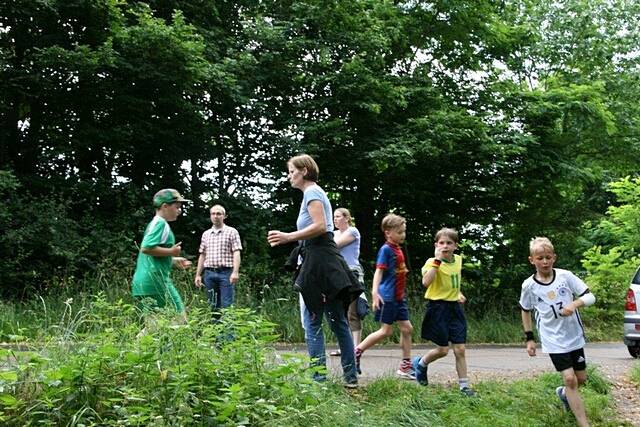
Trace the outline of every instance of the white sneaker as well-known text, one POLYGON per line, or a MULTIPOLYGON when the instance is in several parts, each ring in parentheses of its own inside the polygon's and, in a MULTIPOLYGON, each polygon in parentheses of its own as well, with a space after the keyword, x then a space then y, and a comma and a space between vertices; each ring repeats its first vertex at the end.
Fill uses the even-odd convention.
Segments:
POLYGON ((416 379, 415 374, 412 368, 406 368, 401 366, 396 372, 397 375, 401 378, 409 380, 414 380, 416 379))

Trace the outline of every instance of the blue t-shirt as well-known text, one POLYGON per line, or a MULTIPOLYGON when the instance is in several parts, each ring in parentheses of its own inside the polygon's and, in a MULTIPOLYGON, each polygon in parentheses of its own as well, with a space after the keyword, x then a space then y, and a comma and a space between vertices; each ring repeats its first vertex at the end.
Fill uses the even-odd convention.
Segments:
POLYGON ((331 205, 323 189, 317 185, 311 185, 305 190, 298 217, 296 222, 297 230, 301 230, 312 224, 313 222, 308 210, 308 204, 314 200, 318 200, 323 204, 326 227, 326 232, 333 232, 333 221, 332 223, 333 214, 331 205))
POLYGON ((352 242, 347 245, 343 246, 340 250, 341 254, 346 261, 349 266, 355 266, 359 265, 360 242, 361 238, 360 234, 357 228, 353 227, 349 227, 343 232, 350 234, 355 238, 352 242))
POLYGON ((383 301, 402 301, 405 297, 405 286, 407 270, 403 253, 398 245, 387 242, 379 249, 376 261, 376 269, 383 269, 383 276, 377 292, 382 297, 383 301))

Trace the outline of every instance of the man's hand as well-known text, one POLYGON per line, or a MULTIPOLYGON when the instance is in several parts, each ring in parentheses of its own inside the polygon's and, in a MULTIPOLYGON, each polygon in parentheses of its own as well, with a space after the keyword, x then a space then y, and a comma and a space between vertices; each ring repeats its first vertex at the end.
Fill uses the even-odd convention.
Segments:
POLYGON ((201 274, 196 274, 195 278, 194 279, 194 283, 197 288, 201 288, 203 286, 202 282, 202 278, 201 274))
POLYGON ((238 282, 239 278, 239 273, 235 272, 232 272, 230 276, 230 282, 235 285, 238 282))

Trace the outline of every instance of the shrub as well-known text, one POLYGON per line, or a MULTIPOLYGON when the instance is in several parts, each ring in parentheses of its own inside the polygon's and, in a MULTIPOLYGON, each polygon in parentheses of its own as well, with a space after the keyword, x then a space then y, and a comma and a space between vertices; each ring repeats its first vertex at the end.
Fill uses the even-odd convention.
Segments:
POLYGON ((100 294, 85 313, 64 317, 60 328, 68 331, 81 324, 86 333, 62 333, 35 353, 3 350, 1 356, 14 358, 10 368, 0 373, 0 422, 10 425, 42 424, 47 425, 90 424, 109 425, 125 424, 130 425, 226 425, 259 424, 284 414, 298 413, 318 401, 321 386, 312 381, 303 367, 307 360, 299 355, 277 357, 271 346, 276 338, 273 325, 246 309, 229 309, 219 323, 212 323, 209 309, 193 309, 187 325, 176 324, 172 313, 161 313, 154 316, 153 329, 140 337, 140 319, 132 305, 121 302, 109 305, 100 294))

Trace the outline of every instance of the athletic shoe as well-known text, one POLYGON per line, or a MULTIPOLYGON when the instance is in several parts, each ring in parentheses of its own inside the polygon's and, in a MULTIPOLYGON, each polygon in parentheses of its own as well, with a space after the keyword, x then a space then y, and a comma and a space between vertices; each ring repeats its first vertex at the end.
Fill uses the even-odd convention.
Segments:
POLYGON ((427 368, 423 367, 419 364, 421 357, 417 355, 413 360, 412 365, 414 372, 415 378, 418 383, 425 386, 428 385, 427 368))
POLYGON ((334 350, 329 353, 331 357, 332 356, 341 356, 341 350, 339 349, 335 350, 334 350))
POLYGON ((344 387, 348 389, 357 389, 358 387, 358 383, 356 382, 351 382, 347 383, 344 383, 344 387))
POLYGON ((469 397, 475 397, 476 395, 475 391, 469 387, 468 386, 460 389, 460 392, 466 396, 469 397))
POLYGON ((565 388, 564 386, 560 386, 556 388, 556 394, 562 403, 565 411, 569 411, 571 410, 567 397, 566 398, 565 388))
POLYGON ((415 380, 415 375, 413 367, 411 362, 407 360, 403 360, 400 365, 397 371, 397 375, 402 378, 411 380, 415 380))

